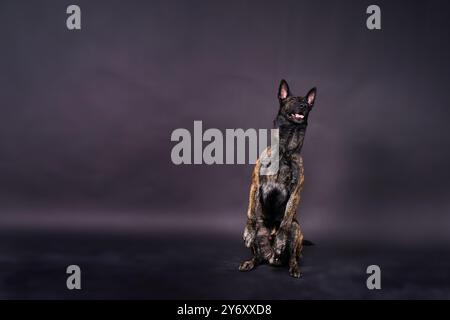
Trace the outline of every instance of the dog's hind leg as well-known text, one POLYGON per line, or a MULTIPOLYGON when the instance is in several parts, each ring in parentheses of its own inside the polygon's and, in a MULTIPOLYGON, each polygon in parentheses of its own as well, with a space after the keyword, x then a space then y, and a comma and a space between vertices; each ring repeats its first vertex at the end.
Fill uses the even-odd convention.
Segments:
POLYGON ((260 264, 262 263, 262 260, 259 255, 258 249, 256 244, 253 244, 251 249, 252 251, 253 256, 251 259, 243 261, 239 266, 239 271, 250 271, 254 269, 260 264))
POLYGON ((289 271, 290 275, 296 278, 300 278, 301 274, 299 267, 299 261, 302 249, 303 234, 302 233, 298 222, 294 220, 291 225, 289 237, 289 255, 290 253, 289 262, 289 271))
POLYGON ((260 225, 257 229, 255 239, 253 244, 251 247, 253 255, 253 258, 245 261, 240 264, 239 269, 241 271, 249 271, 253 269, 258 265, 268 261, 273 258, 274 254, 273 250, 270 243, 270 231, 264 226, 260 225))
POLYGON ((250 259, 242 262, 239 267, 239 271, 250 271, 254 269, 258 264, 257 259, 254 257, 250 259))

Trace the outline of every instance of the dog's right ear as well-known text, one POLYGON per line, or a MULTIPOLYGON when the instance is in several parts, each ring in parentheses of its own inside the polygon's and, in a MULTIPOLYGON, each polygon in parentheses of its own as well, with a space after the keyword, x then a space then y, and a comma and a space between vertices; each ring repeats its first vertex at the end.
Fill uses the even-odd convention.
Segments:
POLYGON ((280 101, 280 102, 290 96, 291 96, 290 90, 287 82, 283 79, 282 79, 280 83, 278 93, 278 97, 280 101))

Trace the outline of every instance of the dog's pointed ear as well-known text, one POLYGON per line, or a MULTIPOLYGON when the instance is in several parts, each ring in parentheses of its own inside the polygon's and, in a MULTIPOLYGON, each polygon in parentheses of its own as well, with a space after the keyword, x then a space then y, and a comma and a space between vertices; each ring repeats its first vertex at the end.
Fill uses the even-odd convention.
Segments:
POLYGON ((287 82, 283 79, 282 79, 279 86, 278 95, 279 100, 281 101, 285 99, 290 96, 291 96, 290 90, 287 82))
POLYGON ((316 86, 307 93, 306 98, 307 102, 311 108, 313 107, 317 92, 316 86))

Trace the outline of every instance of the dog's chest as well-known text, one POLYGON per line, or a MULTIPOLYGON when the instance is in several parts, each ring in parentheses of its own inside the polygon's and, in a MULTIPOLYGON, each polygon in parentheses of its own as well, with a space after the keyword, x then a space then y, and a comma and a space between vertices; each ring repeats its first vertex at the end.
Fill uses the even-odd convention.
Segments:
POLYGON ((281 205, 287 201, 291 192, 292 188, 295 183, 294 169, 292 165, 288 163, 280 163, 279 169, 276 175, 266 175, 260 176, 260 189, 263 202, 266 203, 269 201, 273 202, 274 201, 279 205, 281 205))

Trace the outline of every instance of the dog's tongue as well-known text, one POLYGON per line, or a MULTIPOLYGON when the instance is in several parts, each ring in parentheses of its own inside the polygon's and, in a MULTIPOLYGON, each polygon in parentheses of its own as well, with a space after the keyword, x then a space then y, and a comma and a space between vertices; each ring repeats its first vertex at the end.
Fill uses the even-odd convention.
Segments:
POLYGON ((303 119, 304 117, 304 115, 296 113, 295 115, 294 113, 294 117, 297 119, 303 119))

